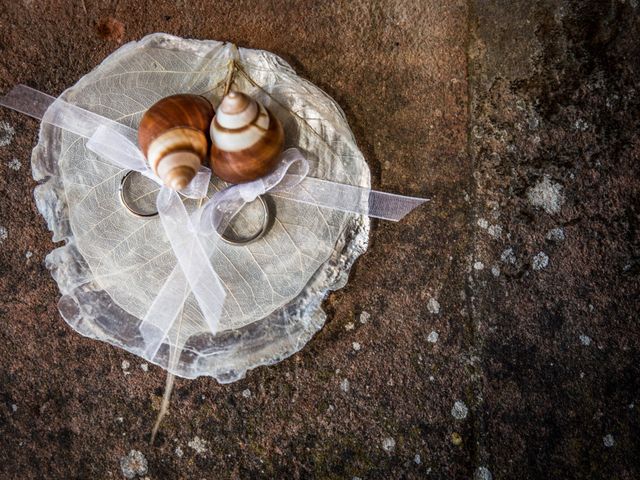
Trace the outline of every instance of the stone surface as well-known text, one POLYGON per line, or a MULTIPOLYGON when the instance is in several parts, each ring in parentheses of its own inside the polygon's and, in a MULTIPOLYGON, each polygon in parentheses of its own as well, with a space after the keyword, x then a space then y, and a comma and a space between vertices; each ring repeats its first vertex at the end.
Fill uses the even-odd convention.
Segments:
POLYGON ((473 370, 479 376, 474 388, 473 429, 479 435, 475 458, 497 478, 638 478, 639 422, 638 408, 628 408, 640 394, 640 332, 638 328, 640 256, 639 132, 640 14, 637 1, 546 1, 538 2, 523 2, 473 1, 470 13, 473 23, 470 47, 470 151, 474 164, 474 216, 495 219, 503 226, 502 239, 475 242, 473 257, 494 262, 502 256, 501 276, 491 277, 484 271, 473 271, 469 287, 472 295, 468 328, 469 348, 480 360, 473 370), (547 240, 547 231, 562 227, 564 241, 547 240), (545 268, 538 269, 546 262, 531 262, 542 251, 549 258, 545 268), (606 449, 602 440, 611 433, 616 445, 606 449), (578 340, 588 334, 589 342, 578 340))
POLYGON ((146 474, 148 470, 148 463, 143 453, 136 450, 131 450, 128 455, 125 456, 120 459, 120 464, 122 475, 129 480, 146 474))
POLYGON ((0 177, 0 478, 121 478, 120 460, 133 450, 143 452, 150 479, 197 478, 637 478, 640 425, 637 402, 640 395, 639 336, 640 214, 638 197, 640 32, 637 2, 631 0, 514 2, 469 0, 314 2, 157 2, 152 9, 131 0, 108 3, 3 1, 0 10, 0 92, 19 82, 59 95, 122 43, 158 30, 193 38, 223 39, 281 54, 301 74, 327 91, 344 109, 379 189, 433 199, 399 223, 374 222, 369 251, 355 264, 348 286, 327 298, 328 323, 300 353, 273 367, 257 369, 235 384, 222 386, 208 379, 177 381, 170 411, 154 447, 147 445, 164 386, 164 372, 151 364, 145 373, 132 355, 73 333, 56 312, 58 292, 42 262, 54 245, 32 201, 33 182, 27 167, 39 125, 33 120, 0 108, 0 177), (549 258, 545 268, 533 270, 532 259, 542 251, 549 258), (452 407, 458 400, 468 409, 464 418, 453 418, 452 407), (548 239, 547 232, 561 227, 564 240, 548 239), (427 340, 433 330, 440 335, 436 344, 427 340))

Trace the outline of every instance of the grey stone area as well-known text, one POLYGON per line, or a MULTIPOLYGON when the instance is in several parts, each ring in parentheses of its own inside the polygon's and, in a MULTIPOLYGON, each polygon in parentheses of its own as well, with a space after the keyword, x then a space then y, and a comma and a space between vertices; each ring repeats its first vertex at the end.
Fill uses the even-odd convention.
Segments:
POLYGON ((636 405, 640 383, 638 359, 639 229, 638 111, 639 17, 637 2, 516 2, 506 9, 501 2, 474 2, 470 17, 475 18, 470 51, 470 151, 474 167, 475 192, 472 209, 477 216, 499 219, 506 235, 499 241, 474 241, 474 258, 495 262, 507 246, 513 249, 517 261, 503 264, 500 277, 492 278, 484 272, 473 272, 469 282, 472 309, 468 325, 478 360, 474 390, 474 426, 478 441, 477 455, 497 478, 637 478, 639 474, 637 457, 639 416, 636 405), (604 439, 617 438, 611 449, 604 439))
POLYGON ((276 366, 251 370, 245 379, 224 387, 211 380, 177 381, 169 414, 153 447, 147 443, 164 388, 164 371, 129 354, 73 333, 57 313, 58 293, 43 260, 54 246, 33 201, 28 161, 37 136, 37 121, 0 109, 0 478, 122 478, 125 473, 148 479, 252 478, 385 479, 638 478, 640 370, 638 313, 640 309, 639 142, 640 6, 634 1, 468 1, 238 2, 157 2, 152 9, 133 1, 107 2, 0 1, 0 92, 20 82, 58 95, 122 43, 156 31, 197 38, 227 39, 243 46, 270 50, 286 59, 302 75, 328 92, 342 106, 370 167, 375 188, 433 199, 398 224, 373 221, 369 250, 356 263, 347 286, 326 299, 327 323, 302 351, 276 366))

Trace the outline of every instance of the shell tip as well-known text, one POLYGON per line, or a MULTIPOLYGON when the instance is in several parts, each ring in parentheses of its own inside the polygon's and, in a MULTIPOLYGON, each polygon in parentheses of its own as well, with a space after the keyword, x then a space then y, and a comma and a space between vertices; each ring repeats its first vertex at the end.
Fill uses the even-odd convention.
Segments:
POLYGON ((187 187, 187 186, 193 178, 195 176, 193 171, 187 167, 177 167, 170 171, 167 175, 165 179, 165 184, 170 188, 176 191, 179 191, 187 187))
POLYGON ((236 91, 231 91, 225 95, 220 104, 219 109, 221 111, 225 114, 233 115, 238 114, 243 111, 252 103, 252 99, 244 93, 236 91))

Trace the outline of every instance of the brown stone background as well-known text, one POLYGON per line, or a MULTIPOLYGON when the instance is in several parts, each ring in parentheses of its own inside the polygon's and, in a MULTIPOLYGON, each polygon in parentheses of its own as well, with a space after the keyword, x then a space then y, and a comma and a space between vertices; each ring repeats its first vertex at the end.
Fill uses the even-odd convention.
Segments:
POLYGON ((302 2, 280 0, 227 2, 2 0, 0 4, 0 92, 19 82, 59 95, 121 44, 158 30, 186 37, 218 39, 273 51, 288 60, 299 73, 327 91, 344 108, 379 189, 434 199, 398 224, 374 222, 369 251, 356 264, 347 287, 327 298, 328 323, 300 353, 276 366, 251 371, 244 380, 223 387, 208 379, 177 382, 172 405, 157 446, 147 444, 164 386, 164 371, 151 365, 146 373, 137 357, 74 333, 56 313, 57 289, 42 262, 54 245, 33 201, 29 161, 38 132, 38 122, 0 108, 0 304, 0 476, 4 479, 122 479, 120 459, 135 448, 148 459, 148 479, 304 478, 339 479, 639 478, 640 474, 640 330, 638 326, 640 258, 639 143, 640 8, 637 0, 543 1, 462 0, 302 2), (455 419, 451 411, 457 400, 468 406, 467 418, 455 419), (565 240, 547 239, 552 228, 561 228, 565 240), (395 447, 383 449, 385 439, 394 439, 395 447), (427 340, 432 330, 439 335, 436 343, 427 340), (366 324, 359 321, 363 311, 371 315, 366 324))

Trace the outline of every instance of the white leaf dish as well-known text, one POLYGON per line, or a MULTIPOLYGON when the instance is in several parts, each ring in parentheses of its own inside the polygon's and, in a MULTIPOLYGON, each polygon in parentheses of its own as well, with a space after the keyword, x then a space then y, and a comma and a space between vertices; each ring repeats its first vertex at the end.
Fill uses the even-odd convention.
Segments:
MULTIPOLYGON (((226 383, 241 379, 249 368, 276 363, 300 350, 323 325, 326 317, 320 305, 328 292, 344 286, 352 263, 368 247, 369 217, 323 209, 273 196, 269 199, 276 218, 266 237, 244 248, 220 243, 211 260, 228 294, 218 334, 209 333, 193 295, 185 303, 183 314, 154 358, 145 359, 187 379, 205 375, 226 383), (179 360, 170 362, 171 350, 181 351, 179 360)), ((42 182, 35 191, 37 205, 52 231, 54 241, 65 241, 65 245, 52 251, 45 260, 62 294, 58 307, 65 320, 82 335, 108 342, 144 358, 144 341, 139 331, 141 319, 177 261, 157 218, 145 220, 131 216, 121 205, 117 191, 124 171, 105 162, 86 149, 86 139, 44 123, 32 157, 33 177, 42 182)), ((120 48, 60 96, 69 102, 136 129, 144 111, 160 98, 177 93, 201 93, 217 106, 223 93, 231 62, 236 66, 233 87, 251 95, 265 104, 284 124, 287 147, 296 146, 310 159, 312 176, 369 188, 371 175, 341 109, 325 92, 295 74, 289 65, 271 52, 239 48, 224 42, 189 40, 163 34, 154 34, 120 48)), ((213 179, 210 193, 225 185, 213 179)), ((251 215, 241 221, 252 223, 251 215)))

